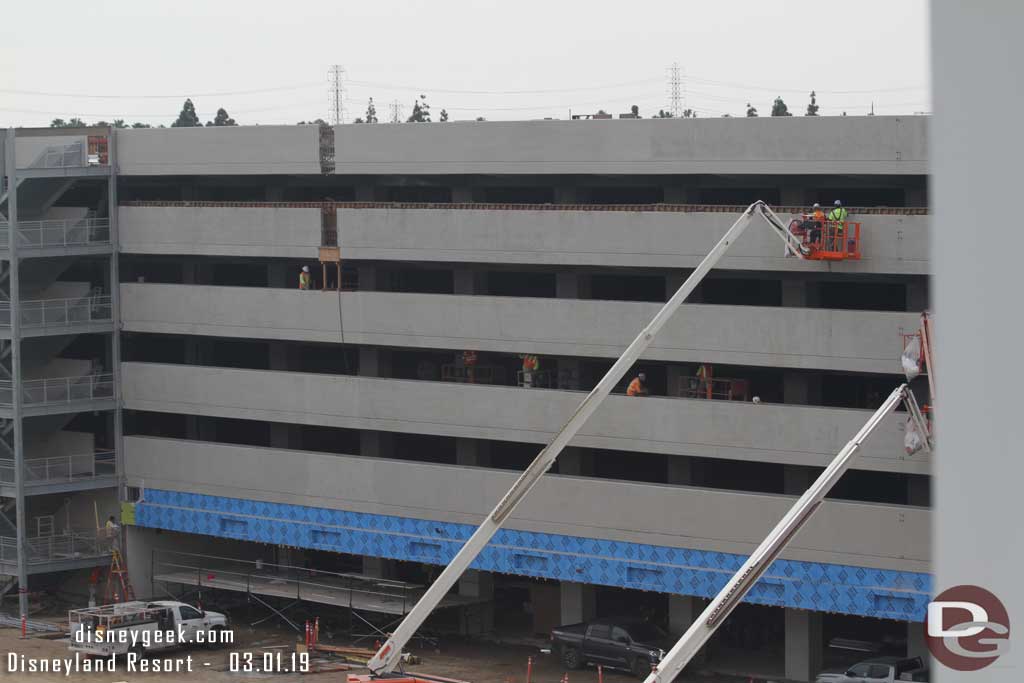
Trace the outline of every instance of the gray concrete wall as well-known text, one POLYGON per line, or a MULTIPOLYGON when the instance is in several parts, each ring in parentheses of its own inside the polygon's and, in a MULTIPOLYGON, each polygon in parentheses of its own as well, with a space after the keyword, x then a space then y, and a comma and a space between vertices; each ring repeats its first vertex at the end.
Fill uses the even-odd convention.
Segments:
MULTIPOLYGON (((350 209, 338 211, 339 242, 346 258, 359 259, 656 267, 694 268, 740 215, 721 213, 402 209, 350 209)), ((862 260, 832 263, 785 258, 782 241, 758 218, 717 266, 725 269, 924 274, 928 272, 928 216, 854 215, 850 219, 862 221, 862 260)))
MULTIPOLYGON (((125 441, 128 484, 148 487, 477 525, 518 475, 514 472, 358 457, 128 436, 125 441)), ((510 528, 532 531, 736 553, 750 553, 795 500, 790 497, 552 475, 544 478, 510 520, 510 528)), ((830 501, 798 536, 783 556, 793 559, 915 571, 928 571, 930 513, 927 509, 830 501)))
MULTIPOLYGON (((122 391, 127 409, 207 415, 364 429, 536 443, 546 443, 584 398, 582 392, 281 372, 129 362, 122 365, 122 391)), ((861 427, 871 411, 669 398, 630 398, 620 395, 608 398, 572 445, 634 451, 824 466, 861 427)), ((855 468, 927 474, 930 465, 924 457, 908 458, 903 451, 903 419, 891 416, 867 442, 855 468)))
MULTIPOLYGON (((735 173, 752 174, 923 174, 927 172, 926 117, 794 117, 790 118, 497 122, 463 122, 438 125, 360 126, 335 126, 336 173, 342 174, 552 174, 577 173, 652 174, 735 173)), ((119 173, 129 175, 320 173, 317 126, 246 126, 237 127, 117 130, 119 173)))
POLYGON ((234 127, 136 129, 116 130, 119 175, 192 175, 293 174, 320 174, 318 126, 238 126, 234 127))
MULTIPOLYGON (((341 209, 338 213, 339 242, 345 259, 684 268, 695 267, 737 218, 739 214, 715 213, 413 209, 341 209)), ((131 253, 296 257, 315 259, 320 241, 320 217, 317 208, 120 207, 121 250, 131 253)), ((928 273, 929 233, 927 216, 853 215, 862 222, 862 261, 832 263, 786 258, 780 241, 760 220, 752 224, 717 267, 728 269, 814 272, 843 272, 921 274, 928 273)))
POLYGON ((129 253, 285 257, 315 259, 320 241, 320 210, 310 208, 206 208, 119 207, 119 234, 121 252, 129 253))
POLYGON ((567 173, 662 174, 720 173, 725 174, 927 174, 926 117, 875 117, 808 117, 740 119, 669 119, 506 122, 450 122, 445 125, 335 126, 336 172, 340 174, 433 174, 498 173, 563 174, 567 173))
MULTIPOLYGON (((302 292, 298 290, 131 283, 121 285, 121 311, 125 331, 295 340, 419 348, 459 349, 468 347, 486 351, 615 358, 658 311, 658 304, 631 302, 369 292, 344 292, 339 299, 335 292, 302 292)), ((917 328, 918 314, 817 309, 703 305, 685 305, 656 339, 644 358, 683 362, 707 362, 797 368, 826 369, 899 374, 899 333, 917 328)))

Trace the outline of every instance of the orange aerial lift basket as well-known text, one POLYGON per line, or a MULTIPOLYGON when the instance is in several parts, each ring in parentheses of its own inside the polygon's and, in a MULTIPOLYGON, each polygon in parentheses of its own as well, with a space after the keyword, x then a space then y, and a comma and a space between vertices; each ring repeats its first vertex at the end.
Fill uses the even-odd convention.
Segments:
POLYGON ((815 220, 810 216, 805 215, 800 219, 794 219, 790 224, 790 232, 799 238, 805 248, 805 258, 811 260, 841 261, 861 259, 861 223, 853 221, 826 221, 815 220))

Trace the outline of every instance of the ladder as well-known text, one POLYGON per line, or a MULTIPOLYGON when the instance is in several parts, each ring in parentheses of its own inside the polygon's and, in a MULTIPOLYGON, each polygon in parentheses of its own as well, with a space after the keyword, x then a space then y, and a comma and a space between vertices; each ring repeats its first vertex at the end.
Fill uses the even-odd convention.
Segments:
POLYGON ((105 598, 105 603, 110 604, 135 600, 135 596, 126 565, 119 549, 113 548, 111 558, 111 566, 108 574, 105 598))

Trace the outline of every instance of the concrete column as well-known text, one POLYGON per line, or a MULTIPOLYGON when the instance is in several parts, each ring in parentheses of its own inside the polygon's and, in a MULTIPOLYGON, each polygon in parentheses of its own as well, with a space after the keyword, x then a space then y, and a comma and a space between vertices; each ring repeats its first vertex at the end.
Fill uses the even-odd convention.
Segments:
POLYGON ((391 356, 390 350, 373 347, 360 346, 359 349, 359 375, 371 377, 386 377, 390 376, 392 371, 391 356))
POLYGON ((905 188, 905 203, 907 207, 913 207, 917 208, 922 207, 927 207, 927 188, 905 188))
POLYGON ((926 641, 925 626, 922 622, 907 622, 907 657, 921 657, 924 663, 928 664, 930 656, 926 641))
POLYGON ((579 390, 581 387, 581 380, 582 364, 579 359, 572 358, 568 359, 564 358, 557 358, 554 364, 554 369, 558 374, 558 389, 579 390))
POLYGON ((821 379, 820 375, 804 373, 793 371, 783 371, 783 403, 797 405, 819 405, 821 401, 821 379))
POLYGON ((674 485, 689 485, 694 483, 694 477, 693 458, 685 456, 667 455, 667 483, 674 485))
POLYGON ((814 479, 813 472, 801 466, 795 465, 784 465, 784 474, 783 472, 784 483, 783 492, 788 495, 802 495, 812 483, 814 479))
POLYGON ((783 400, 785 404, 802 405, 808 405, 810 400, 810 378, 807 374, 789 371, 783 372, 783 400))
POLYGON ((466 438, 455 438, 456 464, 461 466, 482 467, 489 467, 491 464, 491 451, 489 443, 481 440, 466 438))
POLYGON ((494 608, 493 604, 494 590, 493 574, 469 568, 458 582, 458 594, 479 601, 464 610, 464 618, 461 623, 460 629, 464 635, 471 635, 488 633, 494 630, 494 608))
POLYGON ((699 607, 695 604, 696 600, 692 596, 674 595, 669 595, 669 602, 668 616, 669 622, 669 633, 674 637, 679 637, 689 628, 695 618, 699 613, 699 607))
POLYGON ((906 288, 906 307, 909 312, 922 312, 928 309, 929 305, 928 298, 928 291, 927 282, 923 279, 914 279, 907 283, 906 288))
POLYGON ((280 186, 268 186, 266 189, 266 200, 270 202, 282 202, 284 199, 284 187, 280 186))
POLYGON ((364 265, 360 264, 357 268, 358 284, 360 291, 378 291, 382 284, 380 280, 378 269, 374 266, 370 265, 364 265))
POLYGON ((593 585, 569 582, 560 582, 561 624, 568 624, 577 623, 593 619, 596 614, 596 593, 593 585))
POLYGON ((486 292, 486 274, 484 273, 464 268, 455 268, 453 280, 454 288, 454 293, 463 295, 482 294, 486 292))
POLYGON ((930 505, 931 499, 930 491, 931 485, 931 478, 928 476, 921 476, 909 475, 907 481, 907 504, 917 506, 926 506, 930 505))
POLYGON ((821 669, 823 649, 822 622, 822 613, 785 608, 785 678, 793 681, 808 682, 813 681, 816 675, 821 669))
MULTIPOLYGON (((286 343, 272 340, 269 344, 269 366, 272 371, 287 371, 289 366, 289 349, 286 343)), ((273 421, 270 425, 270 445, 274 448, 288 449, 292 447, 292 425, 273 421)))
POLYGON ((782 304, 783 307, 803 308, 808 306, 808 282, 798 279, 783 279, 781 282, 782 288, 781 292, 782 304))
POLYGON ((782 187, 780 190, 780 198, 782 206, 805 206, 807 203, 806 189, 802 187, 782 187))
POLYGON ((454 203, 474 203, 474 188, 470 186, 461 186, 459 187, 453 187, 451 191, 452 201, 454 203))
POLYGON ((673 364, 666 367, 667 396, 680 396, 681 394, 683 377, 686 377, 686 366, 673 364))
POLYGON ((360 185, 355 187, 355 200, 361 202, 371 202, 376 201, 376 187, 372 185, 360 185))
POLYGON ((668 186, 664 188, 664 199, 665 203, 676 204, 694 204, 699 202, 699 196, 697 188, 678 186, 668 186))
POLYGON ((576 186, 556 186, 554 189, 554 204, 574 204, 578 203, 578 194, 576 186))
POLYGON ((386 558, 362 556, 362 574, 370 577, 386 579, 394 577, 394 561, 386 558))
POLYGON ((593 476, 594 472, 594 461, 592 456, 578 447, 566 447, 559 456, 558 461, 558 470, 560 474, 574 476, 593 476))
POLYGON ((271 263, 268 267, 268 286, 271 288, 288 288, 293 286, 297 289, 298 281, 298 273, 297 269, 290 269, 287 264, 277 263, 271 263))
POLYGON ((579 275, 572 271, 567 272, 558 272, 556 275, 556 298, 563 299, 579 299, 580 283, 579 275))

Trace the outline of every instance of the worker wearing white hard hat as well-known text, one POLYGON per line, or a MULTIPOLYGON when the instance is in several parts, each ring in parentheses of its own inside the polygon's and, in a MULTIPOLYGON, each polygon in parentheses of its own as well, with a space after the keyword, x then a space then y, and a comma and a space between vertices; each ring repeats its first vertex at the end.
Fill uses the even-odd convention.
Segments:
POLYGON ((627 388, 627 396, 647 396, 649 393, 646 383, 646 373, 640 372, 630 383, 627 388))
POLYGON ((312 290, 312 279, 310 274, 310 270, 308 266, 303 266, 299 276, 299 290, 312 290))
POLYGON ((843 207, 841 200, 838 199, 834 201, 834 207, 828 214, 827 219, 831 224, 833 236, 831 241, 835 243, 827 248, 834 250, 838 249, 846 242, 843 238, 849 211, 843 207))

